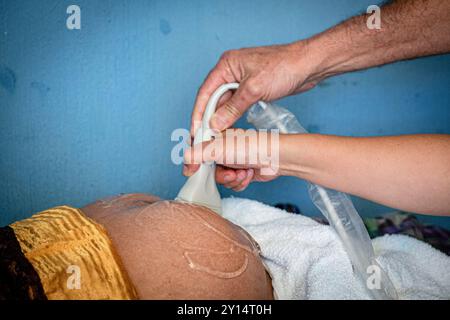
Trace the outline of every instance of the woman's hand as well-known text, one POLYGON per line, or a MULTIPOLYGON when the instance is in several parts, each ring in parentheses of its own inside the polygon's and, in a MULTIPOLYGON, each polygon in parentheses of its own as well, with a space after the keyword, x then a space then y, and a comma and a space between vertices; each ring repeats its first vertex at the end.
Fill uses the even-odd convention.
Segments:
POLYGON ((217 135, 214 140, 198 144, 187 150, 184 156, 185 160, 184 175, 189 176, 193 174, 198 170, 200 163, 214 161, 218 164, 216 172, 216 182, 236 191, 244 191, 252 181, 259 181, 263 182, 272 180, 276 178, 280 175, 279 164, 279 147, 280 143, 278 134, 261 133, 254 130, 230 129, 217 135))
POLYGON ((192 115, 191 135, 194 136, 203 116, 208 101, 213 92, 222 85, 226 83, 238 82, 241 86, 233 93, 225 94, 219 102, 218 108, 211 120, 211 127, 220 131, 228 128, 239 119, 248 108, 259 100, 269 101, 308 90, 314 87, 322 78, 314 76, 314 66, 318 64, 313 61, 318 58, 316 54, 310 54, 307 41, 299 41, 292 44, 250 48, 228 51, 224 53, 217 64, 208 76, 199 90, 192 115))

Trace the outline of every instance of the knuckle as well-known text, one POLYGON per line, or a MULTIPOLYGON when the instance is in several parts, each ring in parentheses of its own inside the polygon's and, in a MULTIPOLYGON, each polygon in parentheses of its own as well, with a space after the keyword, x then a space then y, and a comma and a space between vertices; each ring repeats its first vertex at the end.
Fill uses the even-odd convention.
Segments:
POLYGON ((197 100, 199 100, 204 99, 206 89, 205 86, 205 82, 204 82, 197 91, 197 100))
POLYGON ((237 50, 228 50, 222 53, 224 54, 221 55, 221 59, 219 60, 226 60, 231 58, 236 54, 237 50))
POLYGON ((242 114, 242 112, 236 107, 232 101, 229 101, 225 103, 224 108, 226 111, 228 113, 235 118, 237 118, 241 116, 242 114))
POLYGON ((184 154, 184 163, 187 164, 192 164, 192 153, 191 148, 190 148, 186 150, 184 154))
POLYGON ((225 51, 225 53, 224 51, 220 57, 219 62, 219 63, 225 61, 223 60, 227 60, 228 59, 230 55, 229 51, 225 51))
POLYGON ((263 92, 263 88, 262 84, 258 81, 254 80, 249 80, 246 84, 244 88, 244 90, 246 93, 248 95, 253 98, 259 98, 261 97, 263 92))

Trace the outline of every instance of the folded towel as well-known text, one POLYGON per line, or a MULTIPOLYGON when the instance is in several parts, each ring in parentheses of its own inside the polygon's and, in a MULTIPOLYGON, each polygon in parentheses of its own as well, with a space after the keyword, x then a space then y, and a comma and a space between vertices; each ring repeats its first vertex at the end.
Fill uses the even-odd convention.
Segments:
MULTIPOLYGON (((337 236, 332 228, 321 224, 308 217, 287 212, 252 200, 236 198, 223 199, 223 216, 246 230, 260 245, 264 263, 272 277, 274 291, 278 299, 368 299, 369 297, 360 281, 354 276, 350 262, 337 236)), ((407 236, 399 235, 387 235, 373 240, 374 249, 380 264, 388 273, 398 293, 400 299, 450 299, 450 257, 437 250, 425 243, 407 236)))

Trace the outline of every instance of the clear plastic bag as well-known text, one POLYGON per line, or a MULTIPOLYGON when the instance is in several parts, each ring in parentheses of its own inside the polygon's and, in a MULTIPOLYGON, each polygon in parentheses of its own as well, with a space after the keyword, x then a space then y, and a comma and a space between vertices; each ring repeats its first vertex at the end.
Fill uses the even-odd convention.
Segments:
MULTIPOLYGON (((360 279, 371 297, 375 299, 397 299, 397 294, 395 289, 386 273, 377 262, 371 240, 361 218, 357 212, 349 196, 341 192, 325 188, 315 184, 309 183, 308 186, 310 198, 327 219, 338 235, 348 255, 353 267, 354 272, 360 279), (376 280, 374 277, 380 277, 376 280)), ((247 121, 252 124, 258 129, 279 129, 282 134, 307 133, 292 113, 286 109, 269 103, 260 102, 248 111, 247 121)))

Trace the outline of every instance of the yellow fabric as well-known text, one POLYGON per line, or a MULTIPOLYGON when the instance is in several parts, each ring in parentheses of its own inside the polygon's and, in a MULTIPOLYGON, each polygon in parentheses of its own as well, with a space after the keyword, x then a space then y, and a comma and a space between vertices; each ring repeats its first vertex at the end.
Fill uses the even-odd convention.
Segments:
POLYGON ((37 214, 28 219, 17 222, 10 226, 14 231, 19 242, 23 253, 37 271, 48 299, 53 300, 121 299, 137 299, 137 295, 122 265, 104 228, 85 216, 80 210, 65 206, 47 210, 37 214))

